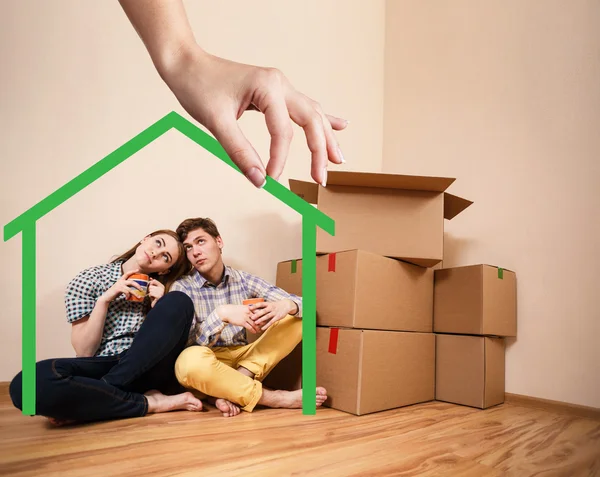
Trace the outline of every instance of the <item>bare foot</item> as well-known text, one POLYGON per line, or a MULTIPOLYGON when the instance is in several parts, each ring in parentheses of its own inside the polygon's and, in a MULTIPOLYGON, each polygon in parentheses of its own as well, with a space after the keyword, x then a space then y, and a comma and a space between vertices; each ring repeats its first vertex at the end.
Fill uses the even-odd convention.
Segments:
MULTIPOLYGON (((263 394, 258 404, 273 408, 302 408, 302 391, 301 389, 294 391, 270 390, 263 388, 263 394)), ((325 388, 321 387, 316 387, 316 406, 320 408, 327 398, 327 392, 325 388)))
POLYGON ((239 406, 223 398, 216 398, 211 396, 207 396, 207 401, 216 407, 223 413, 223 417, 232 417, 237 415, 241 412, 239 406))
POLYGON ((185 392, 180 394, 167 396, 156 390, 152 390, 145 393, 148 403, 148 413, 159 413, 177 410, 202 411, 202 402, 189 392, 185 392))
POLYGON ((222 413, 224 417, 232 417, 238 415, 240 412, 240 407, 233 403, 223 398, 218 398, 220 399, 216 399, 214 404, 222 413))

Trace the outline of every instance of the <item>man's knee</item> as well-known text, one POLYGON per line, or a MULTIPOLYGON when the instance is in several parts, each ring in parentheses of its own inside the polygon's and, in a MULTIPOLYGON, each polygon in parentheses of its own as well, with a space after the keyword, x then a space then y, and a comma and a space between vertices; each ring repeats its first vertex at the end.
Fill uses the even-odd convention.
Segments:
POLYGON ((190 388, 193 382, 204 379, 210 376, 213 365, 216 358, 213 352, 210 348, 203 346, 192 346, 185 349, 178 357, 175 364, 175 374, 179 383, 190 388))

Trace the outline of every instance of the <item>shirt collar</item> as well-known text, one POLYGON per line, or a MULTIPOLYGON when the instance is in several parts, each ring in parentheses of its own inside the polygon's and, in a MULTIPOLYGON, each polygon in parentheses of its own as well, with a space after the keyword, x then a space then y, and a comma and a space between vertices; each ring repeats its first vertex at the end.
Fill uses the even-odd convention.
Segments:
MULTIPOLYGON (((222 284, 227 285, 231 281, 235 281, 235 276, 232 272, 231 267, 225 266, 223 279, 219 285, 222 284)), ((201 288, 205 287, 216 287, 209 282, 196 270, 195 275, 196 280, 201 288)))

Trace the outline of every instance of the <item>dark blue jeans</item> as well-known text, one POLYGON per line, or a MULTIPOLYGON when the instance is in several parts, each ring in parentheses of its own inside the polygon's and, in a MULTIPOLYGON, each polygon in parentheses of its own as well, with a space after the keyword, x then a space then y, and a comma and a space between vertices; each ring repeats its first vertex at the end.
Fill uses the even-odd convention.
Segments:
MULTIPOLYGON (((168 394, 181 391, 174 375, 174 363, 185 346, 194 314, 194 307, 190 298, 182 292, 170 292, 163 296, 149 313, 138 331, 130 348, 117 356, 80 358, 49 359, 36 363, 36 414, 63 420, 93 421, 144 416, 148 410, 148 402, 143 393, 154 388, 168 394)), ((22 373, 19 373, 10 383, 10 395, 14 405, 22 410, 22 373)))

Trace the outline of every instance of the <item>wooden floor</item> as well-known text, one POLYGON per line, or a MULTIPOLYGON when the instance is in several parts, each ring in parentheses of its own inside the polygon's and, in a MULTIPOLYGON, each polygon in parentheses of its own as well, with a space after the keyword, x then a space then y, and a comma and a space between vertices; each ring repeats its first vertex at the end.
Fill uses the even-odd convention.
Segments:
POLYGON ((6 393, 0 396, 0 476, 126 476, 199 475, 282 476, 286 475, 345 476, 401 475, 406 476, 600 476, 600 421, 508 403, 484 411, 438 402, 434 402, 358 417, 329 409, 320 409, 315 416, 303 416, 301 411, 264 410, 225 419, 214 408, 202 413, 176 412, 134 419, 53 429, 42 417, 25 417, 12 407, 6 393))

